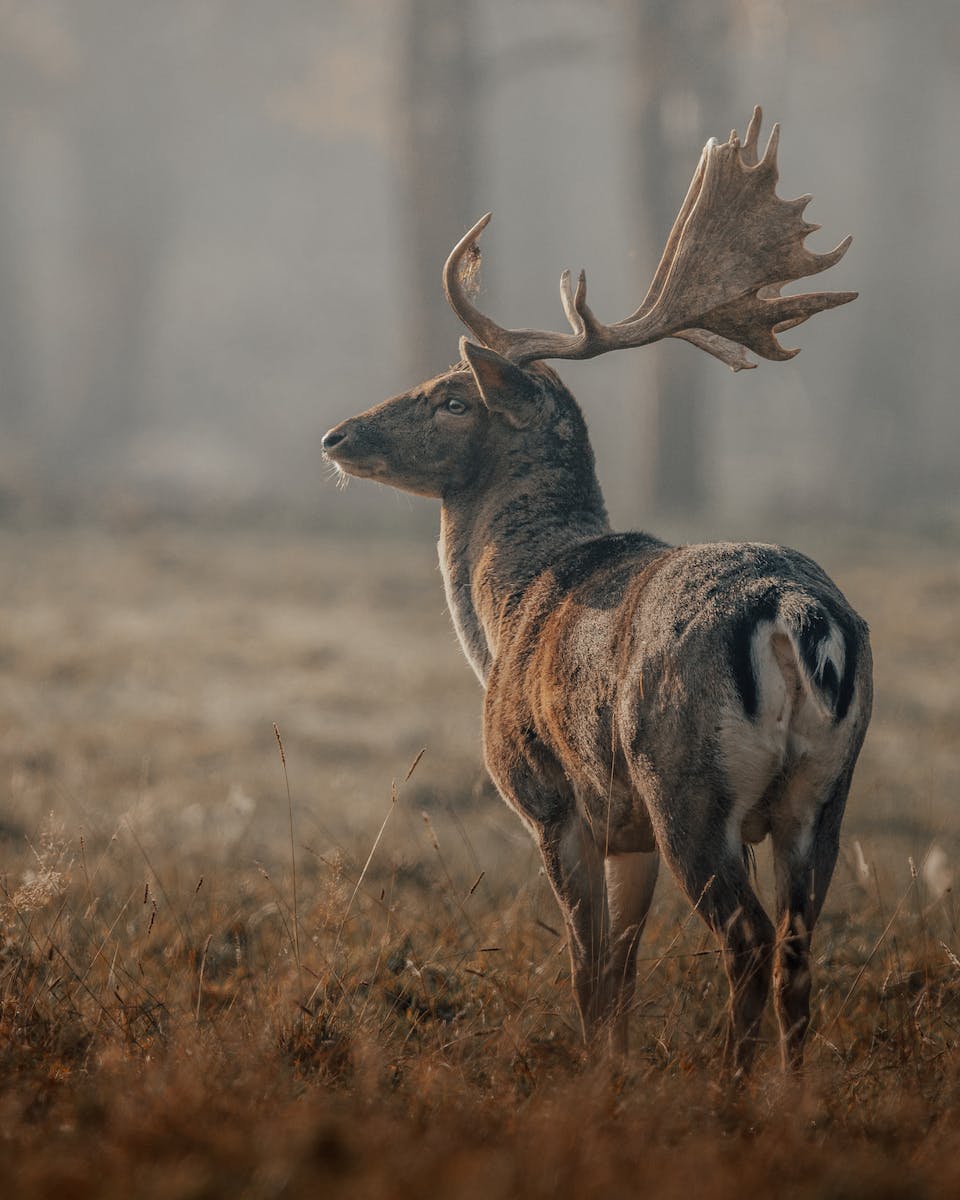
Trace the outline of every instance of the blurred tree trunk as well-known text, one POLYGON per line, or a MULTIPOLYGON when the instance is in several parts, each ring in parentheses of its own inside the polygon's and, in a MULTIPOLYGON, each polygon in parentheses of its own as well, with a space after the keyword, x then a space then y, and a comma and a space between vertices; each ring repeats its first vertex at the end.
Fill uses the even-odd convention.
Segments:
POLYGON ((96 483, 99 488, 145 425, 148 360, 153 342, 157 302, 175 225, 175 174, 171 155, 180 131, 190 123, 183 75, 178 88, 169 85, 176 72, 176 40, 169 37, 170 19, 164 9, 128 9, 114 0, 91 0, 91 15, 125 41, 126 54, 114 56, 100 48, 95 71, 75 105, 65 113, 64 132, 72 152, 75 191, 74 202, 81 270, 89 283, 84 311, 83 360, 72 382, 70 419, 63 421, 59 437, 54 439, 52 467, 67 485, 96 483), (125 98, 138 97, 138 122, 130 122, 125 98), (150 106, 143 105, 144 96, 154 99, 150 106))
MULTIPOLYGON (((645 288, 652 275, 707 136, 725 137, 735 118, 730 116, 729 51, 730 12, 726 0, 707 5, 693 0, 635 0, 626 8, 627 42, 634 69, 630 76, 626 127, 628 156, 635 165, 634 207, 641 251, 638 257, 644 277, 638 288, 645 288)), ((671 343, 656 352, 651 420, 645 434, 650 443, 643 447, 642 502, 645 508, 680 511, 701 509, 707 496, 703 410, 704 364, 689 347, 671 343)))
POLYGON ((20 242, 13 181, 8 176, 7 168, 13 157, 0 133, 0 438, 6 433, 22 436, 27 434, 29 394, 29 348, 26 342, 24 324, 24 282, 19 246, 20 242))
POLYGON ((88 302, 86 371, 77 381, 77 406, 69 432, 71 445, 79 443, 91 464, 98 469, 124 452, 146 421, 145 398, 147 363, 152 342, 160 282, 172 232, 172 208, 168 173, 160 166, 141 159, 130 174, 105 161, 104 146, 87 139, 77 143, 77 200, 83 269, 96 286, 88 302))
POLYGON ((441 269, 446 255, 480 213, 475 213, 474 166, 476 151, 476 65, 471 26, 472 0, 407 0, 402 35, 400 96, 398 105, 401 220, 406 250, 406 274, 399 299, 406 317, 405 342, 411 380, 438 372, 453 359, 462 328, 448 308, 441 289, 441 269))
POLYGON ((20 181, 23 169, 22 148, 36 121, 44 119, 33 67, 0 53, 0 102, 3 106, 0 112, 0 439, 9 434, 22 443, 30 436, 32 420, 30 409, 31 394, 36 384, 32 363, 34 349, 30 342, 30 316, 27 296, 30 284, 29 263, 24 252, 25 234, 23 220, 24 204, 20 181), (28 112, 27 103, 32 103, 39 112, 28 112))
MULTIPOLYGON (((843 450, 838 466, 845 472, 854 470, 866 477, 859 485, 865 515, 924 493, 921 465, 925 456, 920 446, 925 412, 917 410, 916 389, 925 385, 931 325, 928 275, 906 257, 899 239, 891 239, 883 254, 866 255, 858 265, 858 286, 872 308, 868 343, 860 348, 850 396, 840 410, 839 437, 843 450)), ((929 229, 937 229, 937 190, 925 188, 934 144, 929 135, 918 136, 936 110, 940 70, 947 70, 955 44, 949 34, 956 21, 954 0, 927 4, 922 22, 893 0, 879 0, 871 12, 873 55, 872 93, 863 106, 870 116, 861 135, 870 150, 864 157, 872 176, 867 182, 867 203, 872 221, 880 228, 896 231, 908 218, 929 229), (905 74, 903 62, 924 63, 924 69, 905 74), (890 168, 892 146, 896 147, 896 171, 890 168)))

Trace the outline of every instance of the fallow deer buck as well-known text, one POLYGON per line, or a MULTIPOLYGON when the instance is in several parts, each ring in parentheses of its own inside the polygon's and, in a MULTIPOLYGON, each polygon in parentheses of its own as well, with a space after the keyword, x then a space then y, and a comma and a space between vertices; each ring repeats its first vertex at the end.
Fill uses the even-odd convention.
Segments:
POLYGON ((866 626, 820 567, 793 549, 747 542, 673 547, 646 533, 611 533, 582 411, 544 359, 581 359, 670 337, 684 338, 737 370, 751 365, 746 348, 775 361, 792 357, 774 335, 855 297, 855 293, 779 295, 781 285, 833 266, 850 241, 823 255, 805 249, 807 197, 786 202, 776 196, 778 127, 758 157, 759 108, 743 140, 708 141, 647 295, 635 313, 614 325, 601 325, 587 304, 584 274, 574 290, 565 272, 560 293, 572 333, 504 329, 479 311, 466 294, 464 266, 470 266, 488 214, 455 246, 442 273, 447 299, 475 340, 460 339, 461 362, 440 376, 337 425, 322 439, 326 457, 343 472, 442 500, 439 552, 447 599, 464 652, 485 687, 484 750, 490 776, 535 837, 566 924, 576 1000, 587 1039, 609 1031, 613 1047, 625 1050, 638 944, 652 899, 660 854, 719 941, 731 991, 724 1061, 733 1073, 749 1067, 772 975, 784 1065, 800 1066, 810 1007, 810 941, 836 861, 841 817, 871 710, 871 657, 866 626), (746 844, 771 836, 776 884, 776 928, 757 899, 746 867, 746 844))

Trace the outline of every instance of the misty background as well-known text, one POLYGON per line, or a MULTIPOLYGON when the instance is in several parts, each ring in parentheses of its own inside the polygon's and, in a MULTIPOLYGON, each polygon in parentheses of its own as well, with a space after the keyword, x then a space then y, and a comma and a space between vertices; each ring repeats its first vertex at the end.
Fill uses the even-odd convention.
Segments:
POLYGON ((782 126, 780 195, 815 194, 807 216, 825 227, 808 244, 824 251, 852 232, 855 244, 838 268, 792 289, 860 290, 860 300, 783 335, 801 356, 737 375, 680 341, 559 367, 586 411, 614 521, 627 526, 673 510, 883 524, 956 522, 960 414, 954 377, 960 242, 955 233, 960 179, 960 8, 951 0, 909 6, 889 0, 280 0, 167 0, 0 0, 0 517, 140 518, 157 512, 245 519, 264 511, 332 530, 360 522, 387 529, 435 522, 432 506, 362 483, 342 497, 325 477, 319 439, 332 424, 443 369, 456 358, 460 326, 443 302, 439 271, 453 243, 488 208, 495 216, 484 238, 482 307, 504 325, 565 329, 557 286, 562 269, 587 267, 592 306, 603 321, 625 317, 641 300, 706 138, 744 129, 754 103, 782 126))

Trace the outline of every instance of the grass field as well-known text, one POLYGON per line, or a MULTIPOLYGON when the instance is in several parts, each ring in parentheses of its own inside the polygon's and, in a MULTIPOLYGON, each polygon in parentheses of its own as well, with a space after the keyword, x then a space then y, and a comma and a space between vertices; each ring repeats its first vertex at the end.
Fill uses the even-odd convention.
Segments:
MULTIPOLYGON (((0 1190, 8 1197, 400 1197, 617 1196, 935 1197, 960 1194, 960 916, 953 887, 960 861, 960 540, 829 533, 792 538, 820 559, 871 623, 876 663, 876 711, 848 808, 841 861, 815 942, 814 1021, 803 1080, 784 1082, 773 1035, 744 1087, 716 1082, 725 982, 710 939, 665 877, 643 945, 630 1060, 617 1069, 583 1059, 557 911, 527 836, 484 781, 479 748, 480 692, 454 641, 429 538, 402 543, 333 541, 301 534, 153 528, 137 532, 0 530, 0 1190)), ((759 877, 769 900, 768 865, 761 851, 759 877)))

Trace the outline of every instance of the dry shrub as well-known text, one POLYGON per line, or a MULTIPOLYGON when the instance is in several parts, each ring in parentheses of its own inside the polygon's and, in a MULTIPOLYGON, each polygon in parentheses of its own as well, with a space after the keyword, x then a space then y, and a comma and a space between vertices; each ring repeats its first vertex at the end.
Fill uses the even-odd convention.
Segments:
POLYGON ((122 836, 99 848, 96 880, 85 866, 93 848, 47 838, 34 871, 61 873, 57 888, 7 887, 0 980, 2 1163, 19 1196, 309 1196, 323 1190, 373 1196, 606 1196, 629 1189, 660 1196, 767 1194, 850 1197, 942 1195, 957 1179, 960 989, 949 895, 931 903, 918 873, 905 872, 904 891, 826 918, 818 937, 821 989, 806 1075, 790 1081, 780 1074, 772 1033, 754 1078, 739 1086, 721 1084, 716 1074, 725 985, 712 946, 669 894, 645 941, 630 1060, 620 1065, 587 1061, 575 1028, 562 937, 534 912, 534 880, 513 897, 462 876, 462 864, 438 858, 436 833, 425 828, 421 859, 396 854, 384 837, 379 859, 341 851, 300 884, 300 965, 295 955, 291 872, 218 870, 177 892, 161 878, 131 880, 133 841, 122 836))

